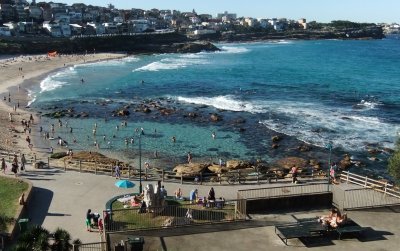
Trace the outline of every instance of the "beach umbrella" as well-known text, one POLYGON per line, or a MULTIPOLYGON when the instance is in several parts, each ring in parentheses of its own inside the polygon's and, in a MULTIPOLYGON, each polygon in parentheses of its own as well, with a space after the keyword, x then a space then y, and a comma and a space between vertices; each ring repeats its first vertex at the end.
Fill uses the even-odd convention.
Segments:
POLYGON ((134 183, 128 180, 120 180, 116 182, 115 185, 116 187, 123 188, 132 188, 136 185, 134 183))

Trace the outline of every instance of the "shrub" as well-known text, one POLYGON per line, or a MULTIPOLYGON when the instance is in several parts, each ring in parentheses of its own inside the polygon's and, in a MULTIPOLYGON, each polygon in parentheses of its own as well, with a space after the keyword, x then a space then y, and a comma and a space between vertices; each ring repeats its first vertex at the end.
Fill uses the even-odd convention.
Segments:
POLYGON ((64 157, 68 155, 67 154, 66 152, 59 152, 55 153, 51 154, 51 155, 50 157, 54 159, 59 159, 64 157))
POLYGON ((398 139, 396 144, 396 148, 394 153, 393 154, 389 159, 388 166, 388 171, 391 176, 395 179, 396 184, 400 184, 400 139, 398 139))

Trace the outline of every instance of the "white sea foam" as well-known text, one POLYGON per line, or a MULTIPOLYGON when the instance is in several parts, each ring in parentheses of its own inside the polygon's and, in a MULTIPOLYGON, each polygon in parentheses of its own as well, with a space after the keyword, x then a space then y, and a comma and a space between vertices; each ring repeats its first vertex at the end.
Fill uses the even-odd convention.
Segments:
POLYGON ((28 107, 33 103, 36 101, 36 96, 35 92, 32 92, 34 91, 28 89, 28 94, 29 100, 27 104, 28 107))
POLYGON ((201 56, 195 56, 195 54, 191 54, 187 55, 181 55, 177 57, 168 57, 155 62, 150 63, 137 69, 133 70, 133 72, 148 71, 175 70, 176 69, 184 68, 195 65, 201 65, 208 64, 207 60, 201 56))
POLYGON ((212 106, 218 109, 233 111, 241 111, 253 113, 261 113, 266 111, 262 107, 258 106, 251 102, 242 101, 238 100, 235 96, 227 95, 228 96, 205 97, 195 97, 191 98, 187 97, 177 97, 176 99, 179 101, 193 104, 204 105, 212 106))
POLYGON ((89 63, 79 64, 74 66, 75 68, 94 67, 101 67, 106 66, 104 67, 115 66, 119 66, 132 62, 137 62, 140 60, 139 58, 134 56, 129 56, 131 57, 124 57, 126 58, 107 60, 89 63))
POLYGON ((244 47, 226 46, 222 46, 221 49, 222 50, 216 53, 236 54, 246 53, 250 51, 250 49, 244 47))
POLYGON ((300 140, 317 146, 324 147, 326 143, 331 141, 335 147, 340 147, 347 150, 360 150, 364 149, 366 143, 374 143, 385 142, 381 144, 386 147, 394 147, 390 142, 393 142, 396 132, 400 130, 400 126, 384 122, 378 118, 373 116, 360 115, 358 111, 342 108, 340 109, 312 103, 304 103, 285 101, 241 101, 236 96, 226 95, 228 96, 206 97, 176 97, 178 101, 194 104, 211 106, 220 109, 234 111, 240 111, 252 113, 262 113, 269 114, 269 119, 259 121, 264 125, 270 129, 288 135, 293 136, 300 140))
POLYGON ((323 106, 318 106, 314 104, 281 102, 278 105, 271 101, 270 105, 272 116, 268 120, 259 121, 268 128, 278 132, 293 136, 303 141, 312 143, 312 144, 323 147, 327 142, 332 141, 335 147, 340 147, 347 150, 359 150, 363 149, 366 143, 373 143, 386 142, 382 145, 392 148, 393 144, 387 142, 392 142, 395 134, 400 128, 399 126, 381 121, 376 117, 362 116, 353 112, 349 109, 332 110, 331 108, 323 106))
POLYGON ((378 101, 372 100, 361 100, 356 106, 355 104, 355 108, 364 109, 374 109, 381 105, 382 105, 382 103, 378 101))
POLYGON ((52 79, 54 78, 50 76, 41 81, 40 86, 41 89, 40 92, 41 93, 54 90, 61 87, 66 84, 68 83, 66 82, 59 81, 52 79))

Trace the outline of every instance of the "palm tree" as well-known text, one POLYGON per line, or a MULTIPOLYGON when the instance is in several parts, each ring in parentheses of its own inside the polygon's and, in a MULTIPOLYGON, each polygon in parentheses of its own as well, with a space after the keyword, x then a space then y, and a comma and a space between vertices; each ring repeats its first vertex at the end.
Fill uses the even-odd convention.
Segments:
MULTIPOLYGON (((24 233, 20 236, 16 245, 12 250, 15 251, 24 251, 28 250, 39 251, 45 251, 49 250, 56 251, 68 251, 72 249, 71 238, 70 234, 66 230, 59 228, 52 234, 44 228, 40 226, 32 226, 24 233)), ((78 244, 81 243, 79 239, 73 241, 74 244, 78 244)))
POLYGON ((14 249, 15 250, 32 250, 39 251, 48 250, 50 247, 48 240, 50 236, 50 232, 44 228, 40 226, 33 226, 20 236, 17 245, 14 249))
POLYGON ((71 237, 69 233, 66 230, 59 228, 58 227, 54 233, 54 242, 51 248, 54 251, 68 251, 72 248, 72 244, 70 243, 71 239, 71 237))

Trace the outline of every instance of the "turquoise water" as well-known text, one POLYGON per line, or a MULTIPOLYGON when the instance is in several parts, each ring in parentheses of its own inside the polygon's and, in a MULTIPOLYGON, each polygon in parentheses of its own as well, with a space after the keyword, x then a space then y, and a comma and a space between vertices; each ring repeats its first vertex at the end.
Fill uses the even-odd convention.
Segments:
POLYGON ((144 128, 143 148, 150 156, 155 150, 161 155, 183 160, 188 150, 196 156, 213 159, 222 158, 271 158, 268 139, 270 130, 288 135, 298 140, 323 148, 330 141, 336 149, 357 154, 365 152, 366 145, 373 144, 382 147, 392 147, 400 128, 400 75, 398 71, 400 64, 400 41, 393 39, 384 40, 352 41, 323 40, 319 41, 286 41, 233 44, 218 44, 222 51, 213 53, 145 55, 134 56, 119 60, 82 65, 64 69, 44 79, 36 89, 31 90, 34 101, 30 106, 45 112, 55 107, 72 108, 77 112, 90 112, 90 119, 63 118, 75 129, 73 135, 68 134, 67 128, 58 131, 60 136, 71 142, 73 136, 79 140, 75 148, 93 148, 93 141, 102 142, 102 135, 106 134, 107 141, 100 145, 100 150, 112 152, 118 151, 130 157, 137 152, 137 144, 125 146, 125 138, 138 137, 135 128, 144 128), (112 112, 126 105, 136 106, 149 98, 178 111, 176 116, 161 116, 153 111, 148 115, 134 113, 127 118, 128 127, 117 132, 115 128, 124 119, 111 116, 112 112), (246 135, 240 132, 230 123, 238 118, 245 119, 246 135), (211 123, 206 116, 214 111, 224 116, 223 122, 211 123), (192 120, 182 115, 192 111, 203 115, 202 119, 192 120), (98 124, 97 136, 93 138, 92 131, 94 123, 98 124), (171 143, 171 136, 177 136, 177 143, 171 143), (216 132, 217 137, 213 141, 211 132, 216 132), (106 116, 109 122, 103 122, 106 116), (252 134, 252 128, 258 128, 252 134))

